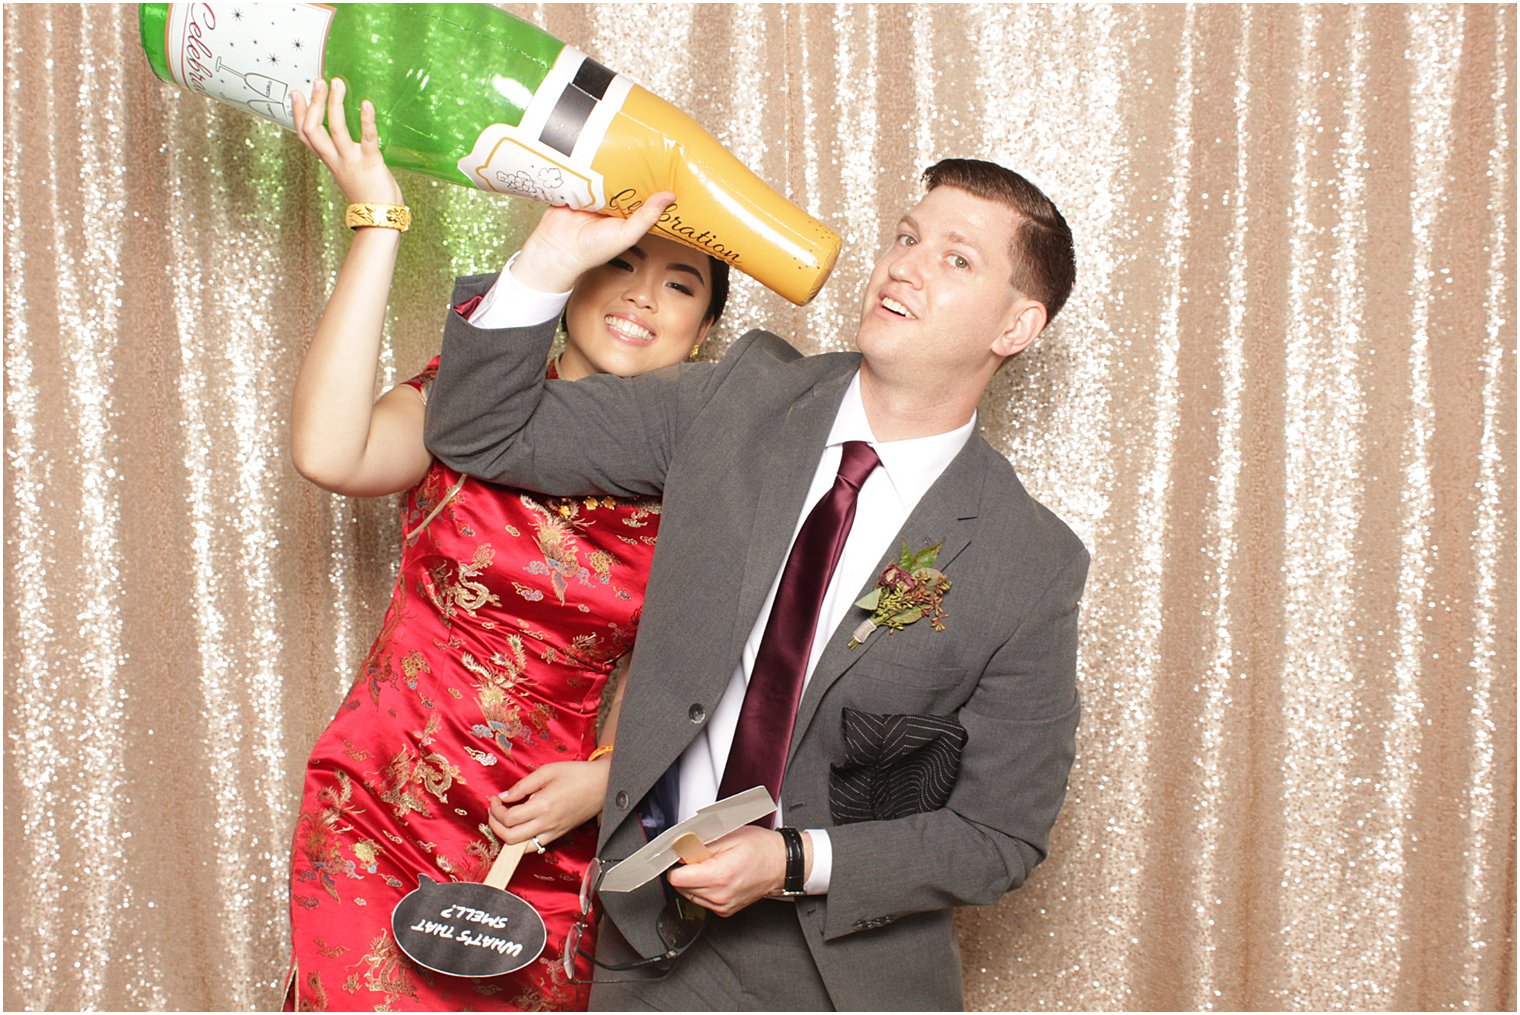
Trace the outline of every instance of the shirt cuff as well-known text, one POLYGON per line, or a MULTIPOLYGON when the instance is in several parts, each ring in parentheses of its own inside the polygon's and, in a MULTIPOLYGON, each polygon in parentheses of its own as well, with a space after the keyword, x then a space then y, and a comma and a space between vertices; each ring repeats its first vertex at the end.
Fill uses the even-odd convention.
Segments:
POLYGON ((536 325, 561 315, 570 293, 546 293, 523 284, 513 276, 510 270, 520 251, 509 259, 493 285, 470 314, 469 320, 472 325, 487 330, 536 325))
POLYGON ((814 895, 827 894, 832 874, 832 849, 830 839, 827 832, 821 829, 807 829, 806 832, 810 839, 813 849, 813 862, 811 871, 804 883, 803 890, 805 894, 814 895))

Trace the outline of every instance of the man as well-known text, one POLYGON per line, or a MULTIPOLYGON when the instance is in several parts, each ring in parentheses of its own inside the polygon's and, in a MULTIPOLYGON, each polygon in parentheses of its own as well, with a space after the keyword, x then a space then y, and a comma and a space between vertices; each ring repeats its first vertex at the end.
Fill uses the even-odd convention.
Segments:
MULTIPOLYGON (((716 843, 715 854, 628 894, 600 893, 604 914, 597 973, 594 1008, 945 1009, 963 1005, 952 908, 996 901, 1043 859, 1075 749, 1077 612, 1089 556, 1070 530, 1026 493, 1009 464, 975 433, 975 404, 1004 359, 1028 347, 1065 301, 1075 275, 1070 232, 1055 206, 1023 177, 990 163, 949 159, 925 171, 928 193, 902 220, 867 284, 855 353, 803 357, 776 336, 751 331, 717 364, 693 364, 638 378, 595 377, 570 385, 542 380, 560 292, 649 229, 672 198, 662 194, 626 221, 551 209, 470 323, 451 314, 426 426, 429 448, 458 470, 547 492, 663 496, 662 532, 621 714, 598 855, 611 861, 636 852, 651 817, 668 822, 752 784, 768 785, 781 804, 777 828, 749 826, 716 843), (933 767, 945 789, 937 798, 858 744, 860 729, 903 729, 944 733, 933 767), (945 619, 898 614, 901 630, 871 629, 859 601, 883 578, 939 600, 945 619), (692 944, 670 939, 670 889, 716 913, 692 944), (933 546, 949 590, 923 571, 917 584, 887 567, 933 546), (851 775, 882 779, 864 801, 845 784, 851 775)), ((490 277, 462 280, 454 305, 486 291, 490 277)))

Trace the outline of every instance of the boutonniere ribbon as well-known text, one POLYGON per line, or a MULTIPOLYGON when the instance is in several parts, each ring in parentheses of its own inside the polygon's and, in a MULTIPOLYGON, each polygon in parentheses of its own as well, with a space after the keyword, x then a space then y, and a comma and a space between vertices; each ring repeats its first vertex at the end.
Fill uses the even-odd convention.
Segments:
POLYGON ((950 580, 934 566, 942 543, 914 552, 904 542, 902 555, 897 563, 889 565, 878 578, 873 590, 856 602, 856 606, 871 612, 871 617, 861 622, 854 631, 848 645, 851 650, 857 647, 880 626, 895 631, 926 617, 935 631, 942 631, 947 614, 941 609, 944 596, 951 586, 950 580))

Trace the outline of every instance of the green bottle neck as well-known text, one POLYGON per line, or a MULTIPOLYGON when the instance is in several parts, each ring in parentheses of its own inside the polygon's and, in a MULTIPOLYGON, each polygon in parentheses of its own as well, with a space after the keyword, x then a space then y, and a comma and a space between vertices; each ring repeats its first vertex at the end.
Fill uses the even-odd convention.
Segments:
POLYGON ((139 5, 139 26, 141 43, 147 57, 150 67, 157 77, 172 84, 174 80, 169 70, 165 45, 169 8, 168 3, 143 3, 139 5))

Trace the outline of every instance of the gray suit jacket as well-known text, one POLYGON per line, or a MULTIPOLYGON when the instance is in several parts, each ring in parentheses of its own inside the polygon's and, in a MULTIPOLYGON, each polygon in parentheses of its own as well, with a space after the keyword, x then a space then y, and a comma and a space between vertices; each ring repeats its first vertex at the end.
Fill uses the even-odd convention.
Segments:
MULTIPOLYGON (((894 562, 904 541, 914 550, 943 542, 937 566, 952 580, 942 633, 925 623, 875 633, 855 650, 846 643, 865 611, 847 617, 825 648, 800 704, 782 791, 789 825, 829 828, 834 856, 830 892, 799 901, 797 916, 836 1007, 856 1010, 961 1007, 961 979, 952 923, 954 906, 990 903, 1021 883, 1046 854, 1048 835, 1064 796, 1079 713, 1075 677, 1078 608, 1089 556, 1071 530, 1027 494, 1007 462, 976 435, 927 492, 878 566, 894 562), (956 716, 968 732, 961 770, 947 807, 910 817, 833 826, 828 807, 830 765, 843 759, 841 709, 956 716)), ((452 312, 427 413, 426 444, 451 467, 488 479, 561 495, 596 492, 664 497, 662 522, 611 768, 600 856, 627 857, 644 842, 634 808, 695 737, 725 689, 788 545, 839 403, 861 359, 853 352, 804 357, 773 334, 750 331, 717 363, 688 364, 629 379, 598 375, 573 384, 543 380, 554 325, 484 332, 452 312)), ((604 910, 635 949, 656 955, 655 917, 663 902, 658 884, 624 896, 604 895, 604 910)), ((488 290, 492 275, 460 280, 453 303, 488 290)))

